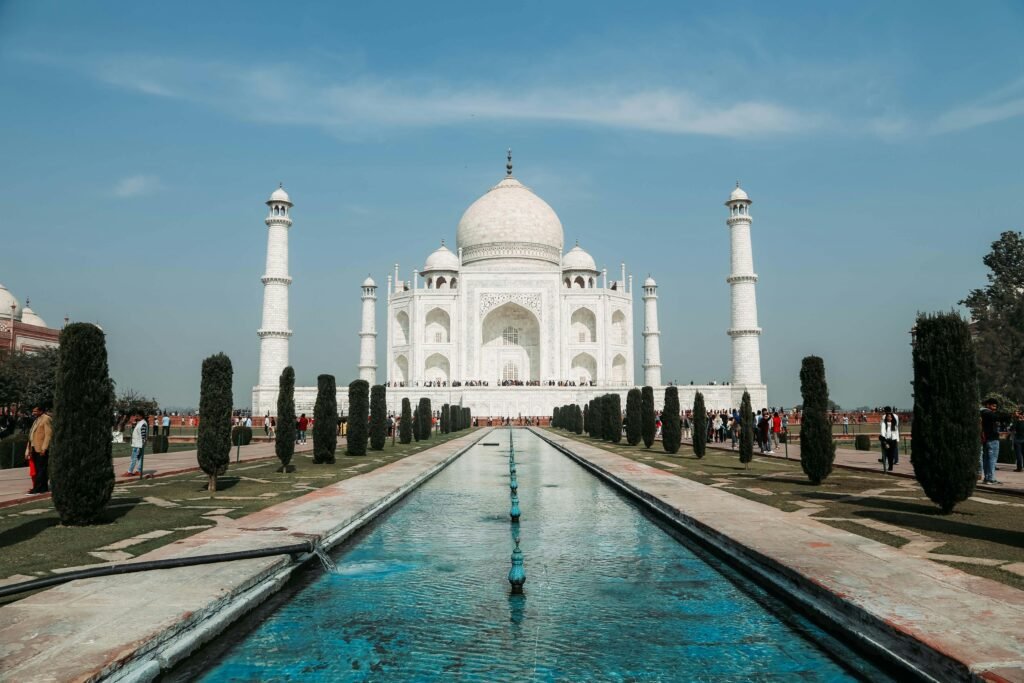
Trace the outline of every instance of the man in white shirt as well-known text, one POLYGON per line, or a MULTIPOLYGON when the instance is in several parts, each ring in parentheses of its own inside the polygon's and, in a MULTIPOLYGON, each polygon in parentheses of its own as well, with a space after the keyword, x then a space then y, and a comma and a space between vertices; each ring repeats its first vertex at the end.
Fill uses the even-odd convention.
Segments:
POLYGON ((138 411, 133 417, 134 423, 131 444, 131 458, 128 470, 124 476, 132 476, 136 474, 142 474, 144 448, 148 438, 148 420, 138 411), (134 471, 138 462, 138 472, 134 471))

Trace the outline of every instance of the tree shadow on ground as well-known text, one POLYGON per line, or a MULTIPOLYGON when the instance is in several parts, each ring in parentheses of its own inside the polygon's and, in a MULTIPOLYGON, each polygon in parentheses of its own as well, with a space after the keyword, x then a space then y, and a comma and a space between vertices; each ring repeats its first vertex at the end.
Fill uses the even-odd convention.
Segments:
MULTIPOLYGON (((219 492, 228 490, 239 484, 242 479, 239 477, 218 477, 216 491, 219 492)), ((205 492, 209 490, 205 484, 200 490, 205 492)))
POLYGON ((861 507, 876 508, 881 510, 928 516, 940 515, 941 511, 936 506, 920 503, 913 503, 901 500, 875 497, 871 496, 848 501, 848 497, 860 495, 856 493, 829 492, 819 491, 812 493, 799 494, 804 498, 810 500, 817 500, 824 503, 835 503, 855 505, 861 507))
POLYGON ((29 519, 24 523, 0 533, 0 548, 2 548, 29 540, 30 539, 49 528, 55 527, 60 524, 59 519, 54 516, 48 516, 46 517, 29 519))
POLYGON ((892 511, 876 510, 856 511, 857 515, 902 527, 915 529, 924 532, 940 533, 972 540, 983 541, 1018 548, 1024 548, 1024 532, 964 523, 939 514, 923 516, 892 511))
POLYGON ((116 505, 115 507, 109 505, 103 511, 97 520, 97 524, 113 523, 130 512, 138 505, 145 502, 142 498, 133 497, 129 498, 124 498, 114 498, 110 501, 116 505))

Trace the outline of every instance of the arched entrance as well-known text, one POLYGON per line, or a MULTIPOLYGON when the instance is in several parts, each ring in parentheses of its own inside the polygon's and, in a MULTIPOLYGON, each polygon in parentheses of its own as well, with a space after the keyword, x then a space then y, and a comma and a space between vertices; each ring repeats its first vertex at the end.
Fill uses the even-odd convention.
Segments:
POLYGON ((500 383, 504 380, 527 382, 540 379, 540 326, 537 317, 527 309, 510 301, 488 313, 482 322, 481 359, 481 379, 500 383))

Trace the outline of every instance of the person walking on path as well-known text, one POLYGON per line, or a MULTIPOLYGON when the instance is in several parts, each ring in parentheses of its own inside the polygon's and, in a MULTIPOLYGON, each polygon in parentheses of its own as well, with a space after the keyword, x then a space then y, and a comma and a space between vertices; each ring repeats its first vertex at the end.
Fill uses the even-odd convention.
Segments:
POLYGON ((772 413, 771 424, 772 453, 778 448, 780 440, 779 436, 782 431, 782 420, 777 410, 772 413))
POLYGON ((137 412, 133 417, 134 421, 131 444, 131 457, 128 470, 124 475, 126 477, 142 474, 142 467, 144 450, 148 437, 149 428, 147 418, 142 414, 137 412), (138 472, 135 471, 136 467, 136 463, 138 463, 138 472))
POLYGON ((302 413, 298 421, 298 439, 300 444, 306 444, 306 432, 309 425, 309 421, 304 412, 302 413))
POLYGON ((164 436, 169 436, 170 434, 171 419, 169 415, 165 413, 162 418, 162 426, 164 436))
POLYGON ((844 415, 842 422, 842 431, 843 435, 849 435, 849 415, 844 415))
POLYGON ((774 450, 772 449, 770 432, 771 428, 771 419, 766 409, 762 409, 760 416, 760 420, 758 423, 758 430, 761 452, 764 454, 774 454, 774 450))
POLYGON ((1015 412, 1011 428, 1013 445, 1015 454, 1016 466, 1014 471, 1019 472, 1024 471, 1024 406, 1015 412))
POLYGON ((32 489, 27 492, 31 494, 39 494, 48 492, 48 452, 52 436, 52 425, 50 416, 45 412, 42 405, 33 406, 32 413, 34 420, 29 431, 29 439, 26 447, 25 458, 31 465, 32 489))
POLYGON ((883 471, 892 471, 893 467, 898 461, 899 424, 899 420, 890 407, 886 406, 884 415, 880 424, 880 433, 879 438, 882 455, 883 471))
POLYGON ((981 421, 982 452, 981 465, 984 484, 1002 484, 995 479, 995 466, 998 456, 1000 444, 999 439, 999 421, 1008 421, 1009 416, 998 412, 998 403, 995 398, 989 398, 984 401, 984 408, 980 411, 981 421))

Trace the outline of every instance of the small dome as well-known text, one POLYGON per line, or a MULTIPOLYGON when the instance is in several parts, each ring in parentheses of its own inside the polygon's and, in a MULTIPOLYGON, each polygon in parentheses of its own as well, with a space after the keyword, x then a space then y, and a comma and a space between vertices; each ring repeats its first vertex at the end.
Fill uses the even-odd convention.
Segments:
POLYGON ((563 229, 558 216, 546 202, 512 176, 505 178, 473 203, 462 216, 457 226, 457 246, 463 250, 463 263, 489 258, 531 258, 557 263, 563 246, 563 229))
POLYGON ((268 202, 283 202, 287 203, 291 205, 290 197, 287 192, 283 188, 283 184, 272 193, 268 202))
POLYGON ((657 285, 655 280, 649 274, 648 276, 644 282, 643 286, 646 287, 656 287, 657 285))
POLYGON ((29 307, 29 301, 27 298, 25 307, 22 309, 21 318, 21 322, 24 324, 42 327, 47 327, 46 322, 29 307))
POLYGON ((15 307, 14 314, 14 319, 19 319, 21 314, 21 308, 20 304, 14 296, 0 283, 0 318, 11 318, 11 309, 12 303, 15 307))
POLYGON ((376 287, 375 281, 368 274, 368 277, 363 281, 362 286, 363 287, 376 287))
POLYGON ((457 255, 447 248, 442 240, 441 246, 429 255, 421 272, 440 271, 455 271, 459 270, 460 264, 457 255))
POLYGON ((584 250, 577 244, 563 256, 562 262, 563 266, 563 270, 581 270, 597 272, 596 263, 589 253, 584 250))
POLYGON ((740 187, 738 181, 735 188, 731 193, 729 200, 730 202, 739 200, 750 201, 747 193, 740 187))

